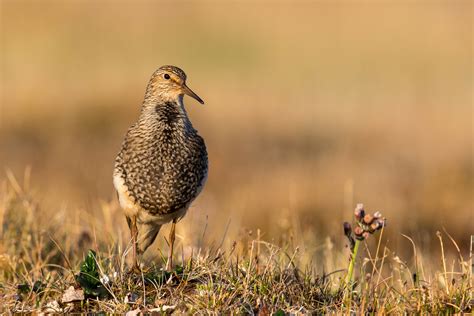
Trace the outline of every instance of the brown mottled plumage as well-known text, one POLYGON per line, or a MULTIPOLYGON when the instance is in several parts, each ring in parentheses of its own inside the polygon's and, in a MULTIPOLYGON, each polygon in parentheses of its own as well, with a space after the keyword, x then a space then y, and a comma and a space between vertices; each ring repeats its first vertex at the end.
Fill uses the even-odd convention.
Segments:
POLYGON ((175 222, 184 216, 189 206, 201 191, 207 177, 208 164, 207 153, 204 141, 193 127, 187 115, 183 102, 184 93, 190 95, 201 103, 204 102, 186 86, 186 74, 180 69, 173 66, 162 66, 153 74, 149 82, 138 121, 129 128, 115 162, 114 177, 114 184, 121 206, 124 210, 132 235, 134 268, 138 268, 136 259, 137 247, 139 253, 143 253, 154 241, 162 225, 172 220, 173 224, 170 234, 170 251, 167 268, 171 270, 175 222))

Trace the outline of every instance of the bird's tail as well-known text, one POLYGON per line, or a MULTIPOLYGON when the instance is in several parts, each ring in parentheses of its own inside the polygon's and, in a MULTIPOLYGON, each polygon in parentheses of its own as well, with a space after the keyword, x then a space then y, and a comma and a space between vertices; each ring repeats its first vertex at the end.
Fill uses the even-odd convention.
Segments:
POLYGON ((138 245, 137 249, 139 254, 143 254, 146 250, 155 240, 160 230, 161 226, 161 225, 153 224, 139 224, 138 227, 138 245))

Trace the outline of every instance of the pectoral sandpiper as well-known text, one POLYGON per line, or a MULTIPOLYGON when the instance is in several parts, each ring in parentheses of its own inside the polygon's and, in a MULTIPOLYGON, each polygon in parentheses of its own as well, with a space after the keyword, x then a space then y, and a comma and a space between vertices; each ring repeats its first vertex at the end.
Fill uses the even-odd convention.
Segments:
POLYGON ((206 181, 208 169, 208 161, 206 147, 203 139, 192 126, 183 103, 184 94, 191 96, 202 104, 205 102, 186 86, 186 75, 180 68, 173 66, 162 66, 154 72, 148 84, 138 121, 128 129, 120 151, 116 158, 113 179, 114 186, 117 192, 120 204, 124 211, 131 234, 132 241, 133 269, 139 271, 137 254, 142 254, 154 241, 162 225, 172 221, 169 239, 169 253, 166 267, 169 272, 172 268, 173 252, 176 222, 185 215, 191 203, 201 191, 206 181))

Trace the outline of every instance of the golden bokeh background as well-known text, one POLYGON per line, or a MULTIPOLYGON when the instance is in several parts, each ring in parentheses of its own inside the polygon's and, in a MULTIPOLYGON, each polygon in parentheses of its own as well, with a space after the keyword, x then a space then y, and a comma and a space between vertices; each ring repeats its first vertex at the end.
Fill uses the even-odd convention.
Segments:
POLYGON ((145 87, 152 72, 163 64, 174 64, 186 70, 189 86, 206 101, 205 107, 186 97, 187 110, 195 127, 206 140, 211 165, 207 186, 177 230, 183 245, 197 245, 205 231, 208 244, 218 244, 226 232, 225 243, 260 228, 263 239, 278 242, 290 239, 315 254, 328 240, 344 242, 341 222, 351 219, 354 204, 362 201, 369 210, 381 210, 390 223, 385 233, 391 250, 411 252, 411 245, 400 234, 410 235, 425 251, 439 249, 435 231, 445 228, 466 251, 470 233, 474 232, 473 191, 473 10, 471 1, 209 1, 205 2, 169 1, 1 1, 1 48, 0 177, 6 179, 6 169, 22 180, 24 170, 31 166, 31 190, 41 206, 37 219, 61 221, 73 235, 85 230, 109 236, 111 240, 127 236, 125 220, 120 215, 112 184, 113 161, 128 126, 137 119, 145 87))

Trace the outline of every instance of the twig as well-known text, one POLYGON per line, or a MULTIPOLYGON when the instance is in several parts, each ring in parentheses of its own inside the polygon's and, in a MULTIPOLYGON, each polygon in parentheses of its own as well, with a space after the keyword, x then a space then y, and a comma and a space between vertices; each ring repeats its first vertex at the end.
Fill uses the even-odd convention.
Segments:
POLYGON ((446 288, 447 295, 449 295, 449 285, 447 273, 446 263, 445 259, 444 246, 441 233, 438 231, 437 230, 436 234, 440 241, 440 245, 441 249, 442 260, 444 275, 445 280, 446 288))

